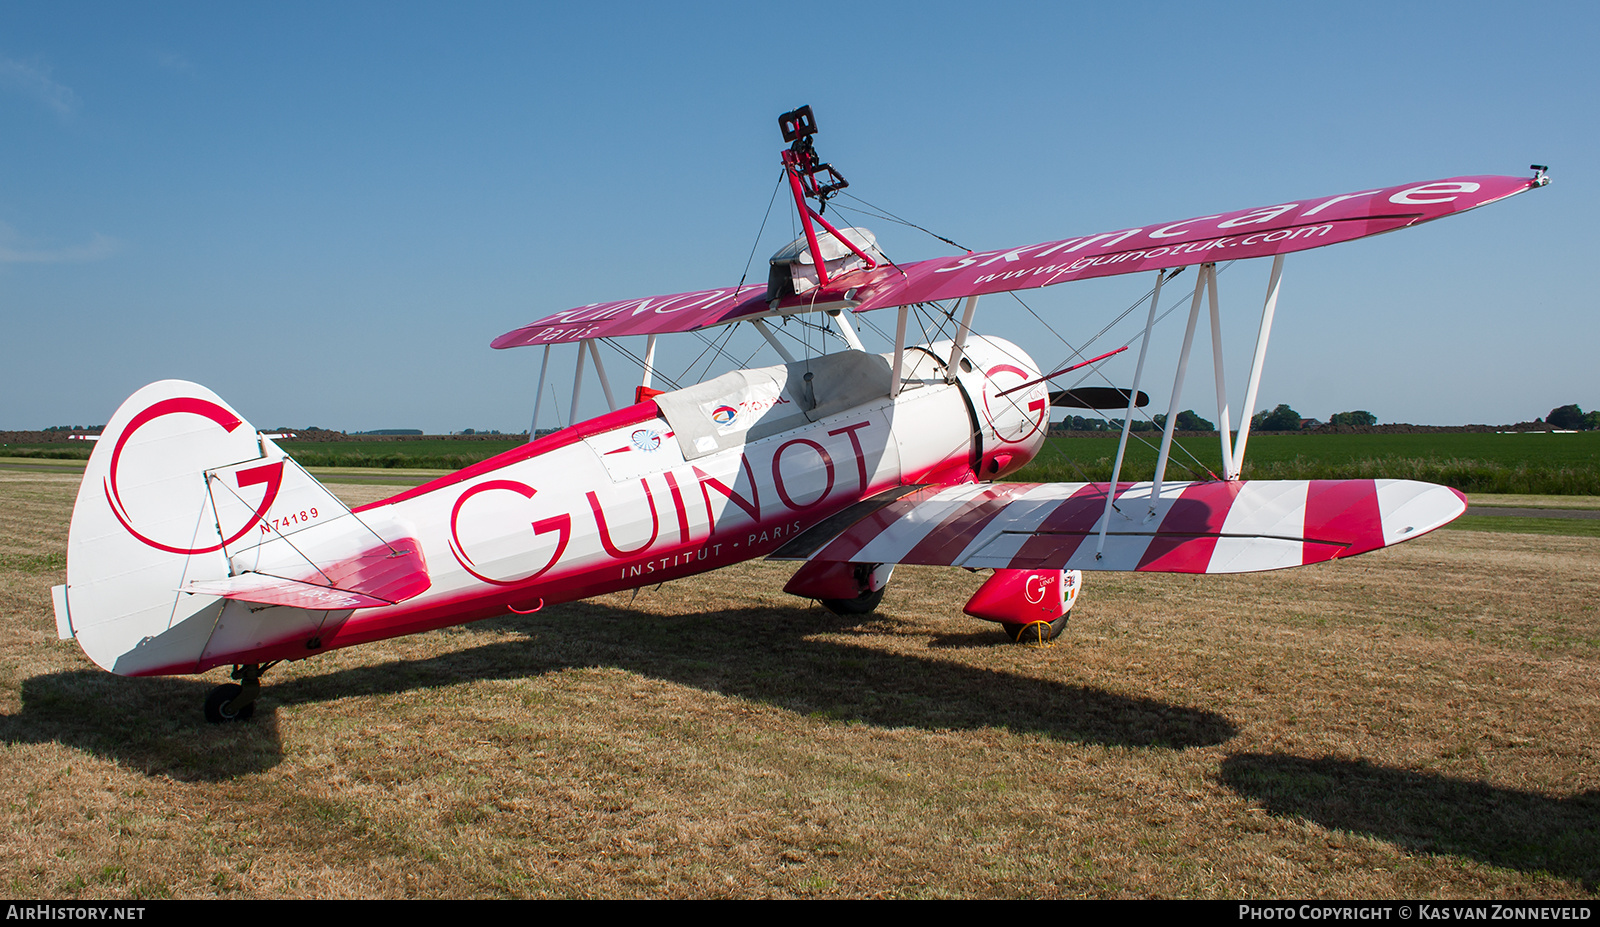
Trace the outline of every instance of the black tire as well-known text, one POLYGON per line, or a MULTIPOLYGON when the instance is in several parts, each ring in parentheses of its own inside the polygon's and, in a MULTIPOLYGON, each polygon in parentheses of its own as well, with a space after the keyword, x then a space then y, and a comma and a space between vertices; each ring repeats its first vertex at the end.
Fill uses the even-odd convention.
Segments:
POLYGON ((848 617, 866 615, 872 613, 880 603, 884 595, 885 589, 881 588, 875 591, 866 592, 853 599, 823 599, 819 601, 823 606, 836 615, 848 617))
POLYGON ((1013 642, 1026 644, 1043 643, 1055 640, 1067 626, 1071 611, 1050 622, 1012 623, 1002 623, 1003 630, 1013 642))
POLYGON ((224 723, 249 720, 253 715, 255 704, 251 702, 235 713, 227 713, 227 705, 243 691, 241 685, 229 683, 218 686, 209 693, 204 704, 204 712, 207 721, 213 723, 224 723))

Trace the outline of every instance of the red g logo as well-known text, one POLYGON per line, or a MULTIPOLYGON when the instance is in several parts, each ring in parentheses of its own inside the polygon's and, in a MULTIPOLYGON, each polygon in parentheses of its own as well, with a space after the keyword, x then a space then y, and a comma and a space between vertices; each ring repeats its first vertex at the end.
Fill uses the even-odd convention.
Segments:
POLYGON ((221 549, 241 538, 261 521, 276 499, 281 487, 283 462, 279 460, 235 473, 238 489, 264 483, 263 499, 243 526, 214 545, 202 547, 184 547, 155 540, 135 529, 122 499, 118 479, 123 453, 129 440, 137 430, 156 419, 173 414, 193 414, 209 419, 230 434, 243 423, 237 416, 215 403, 194 397, 177 397, 156 403, 134 417, 123 431, 114 449, 107 477, 103 485, 108 504, 114 516, 130 534, 148 546, 171 553, 187 555, 207 553, 221 549))
POLYGON ((1009 364, 1000 364, 986 371, 982 394, 984 414, 997 438, 1006 443, 1023 443, 1046 425, 1049 404, 1045 389, 1041 383, 1003 397, 999 394, 1019 386, 1030 378, 1030 372, 1009 364))
POLYGON ((513 492, 531 501, 537 491, 520 481, 501 479, 479 483, 461 494, 452 508, 450 522, 450 549, 460 566, 479 581, 495 585, 514 586, 541 576, 557 563, 568 545, 571 535, 571 518, 568 513, 530 522, 535 536, 553 531, 557 533, 555 549, 548 562, 533 572, 511 579, 498 579, 483 574, 468 553, 460 535, 461 511, 468 500, 481 493, 498 490, 513 492))

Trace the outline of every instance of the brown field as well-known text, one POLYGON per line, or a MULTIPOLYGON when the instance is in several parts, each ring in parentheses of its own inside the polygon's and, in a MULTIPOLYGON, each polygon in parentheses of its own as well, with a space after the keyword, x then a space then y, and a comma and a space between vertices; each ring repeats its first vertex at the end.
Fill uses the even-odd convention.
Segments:
MULTIPOLYGON (((959 609, 982 576, 903 567, 878 615, 854 625, 779 592, 790 566, 758 563, 664 586, 335 653, 272 670, 254 722, 214 727, 200 720, 200 699, 225 676, 137 680, 103 674, 54 632, 48 587, 63 580, 66 524, 78 475, 3 470, 0 492, 0 893, 17 897, 1172 897, 1595 897, 1600 881, 1600 539, 1450 531, 1346 562, 1240 578, 1092 575, 1068 633, 1056 647, 1015 647, 959 609)), ((347 498, 376 499, 393 487, 344 486, 347 498)))

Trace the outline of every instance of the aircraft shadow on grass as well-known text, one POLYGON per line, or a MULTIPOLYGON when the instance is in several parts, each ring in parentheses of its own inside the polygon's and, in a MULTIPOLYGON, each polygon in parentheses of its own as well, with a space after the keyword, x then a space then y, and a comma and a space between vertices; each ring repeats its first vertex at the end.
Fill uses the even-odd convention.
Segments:
MULTIPOLYGON (((457 649, 438 655, 274 681, 270 673, 251 722, 213 726, 202 721, 199 706, 216 678, 119 678, 91 669, 35 676, 22 682, 22 712, 0 719, 0 738, 11 743, 58 742, 111 758, 154 775, 211 781, 270 768, 282 759, 275 705, 320 703, 346 697, 440 688, 478 679, 521 679, 577 668, 607 667, 836 721, 937 730, 1001 729, 1064 741, 1146 748, 1177 749, 1220 744, 1236 734, 1236 725, 1216 712, 1092 688, 815 639, 815 635, 850 630, 859 620, 836 617, 820 608, 753 607, 667 617, 588 602, 550 607, 543 615, 491 618, 449 633, 511 631, 525 638, 457 649)), ((996 640, 998 631, 942 636, 943 648, 996 640)))
POLYGON ((1355 760, 1243 753, 1223 760, 1221 782, 1243 797, 1261 802, 1272 814, 1305 818, 1327 828, 1363 833, 1418 853, 1463 856, 1497 867, 1580 881, 1592 893, 1600 883, 1600 790, 1561 798, 1355 760))

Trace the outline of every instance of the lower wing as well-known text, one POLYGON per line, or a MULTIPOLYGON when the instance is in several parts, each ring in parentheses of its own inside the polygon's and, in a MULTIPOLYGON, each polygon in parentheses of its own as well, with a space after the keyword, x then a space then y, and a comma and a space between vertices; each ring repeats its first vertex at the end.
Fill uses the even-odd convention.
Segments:
POLYGON ((1450 488, 1415 481, 1366 480, 1164 482, 1158 495, 1150 482, 1117 484, 1108 515, 1107 498, 1113 487, 1104 483, 1001 483, 922 488, 884 501, 843 526, 835 519, 824 530, 806 533, 771 556, 776 559, 959 566, 969 568, 1235 573, 1280 569, 1351 556, 1418 537, 1459 517, 1466 510, 1466 496, 1450 488))

